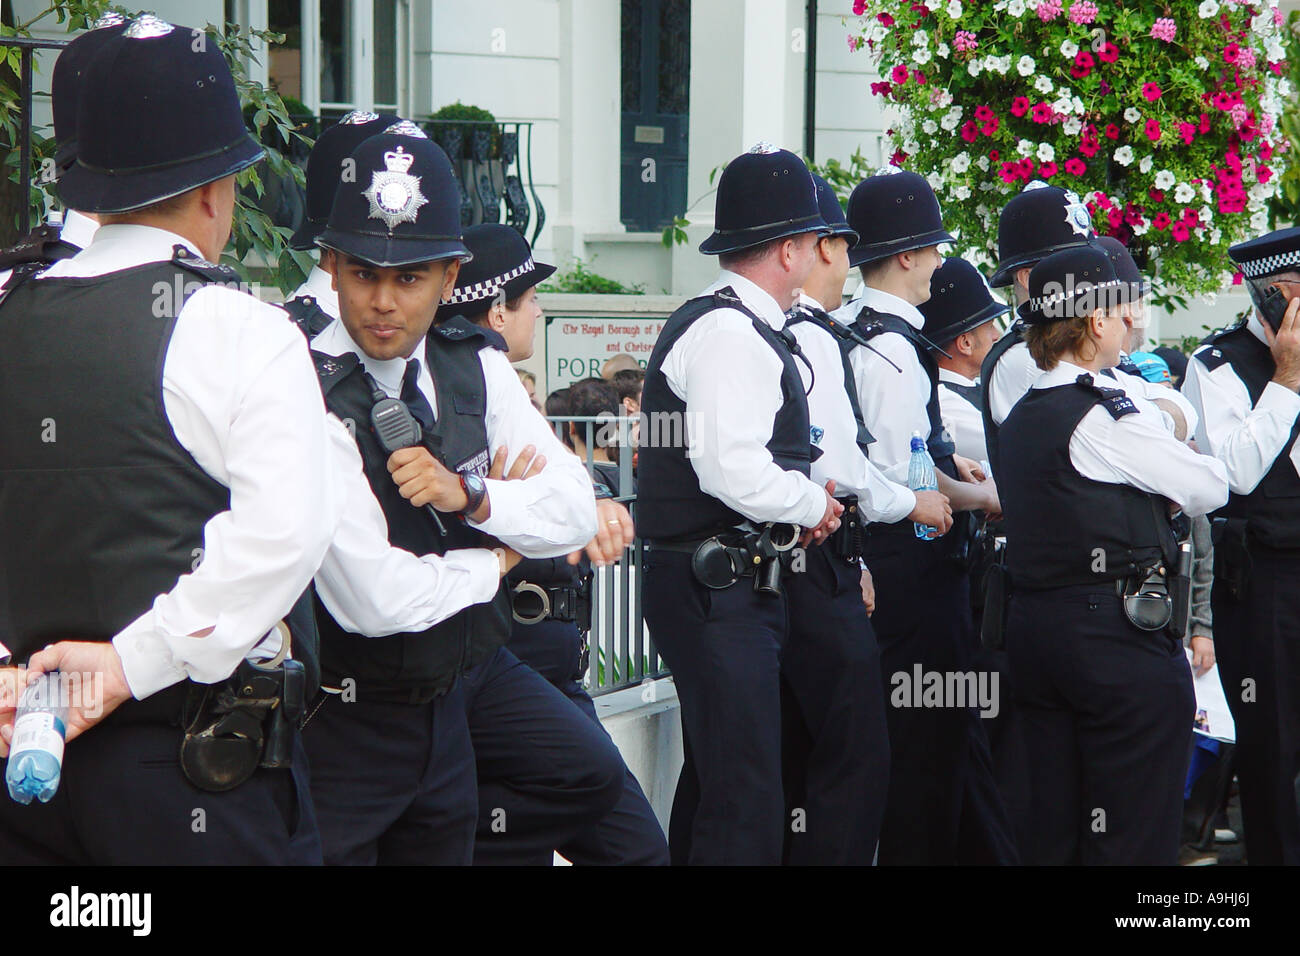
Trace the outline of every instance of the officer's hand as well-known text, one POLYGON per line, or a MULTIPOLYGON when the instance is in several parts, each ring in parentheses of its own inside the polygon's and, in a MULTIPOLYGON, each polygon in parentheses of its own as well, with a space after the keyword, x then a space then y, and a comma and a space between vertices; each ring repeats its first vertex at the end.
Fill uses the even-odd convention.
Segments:
POLYGON ((504 480, 520 480, 528 478, 541 472, 547 463, 544 455, 537 455, 535 446, 527 445, 506 473, 505 466, 509 453, 505 445, 498 448, 493 458, 487 477, 491 479, 504 480))
POLYGON ((397 450, 390 457, 387 466, 400 494, 417 508, 430 504, 439 512, 456 513, 461 511, 468 505, 468 499, 460 483, 460 477, 436 460, 425 447, 416 446, 397 450))
POLYGON ((18 667, 0 668, 0 757, 7 757, 9 752, 9 741, 12 735, 12 726, 18 701, 27 681, 25 669, 18 667))
POLYGON ((996 485, 994 479, 987 479, 979 483, 986 494, 986 501, 979 510, 983 510, 989 520, 999 520, 1002 516, 1002 510, 996 485))
POLYGON ((976 483, 985 480, 987 476, 979 463, 973 460, 954 454, 952 458, 960 481, 976 483))
MULTIPOLYGON (((70 741, 99 722, 132 697, 117 650, 112 643, 63 641, 49 646, 30 657, 28 664, 28 679, 40 674, 55 671, 75 672, 94 675, 103 679, 82 680, 80 697, 75 696, 69 701, 66 740, 70 741)), ((12 736, 12 727, 0 729, 0 734, 7 742, 12 736)))
POLYGON ((1274 359, 1276 368, 1272 380, 1293 391, 1300 390, 1300 325, 1297 321, 1297 312, 1300 312, 1300 296, 1290 300, 1282 322, 1276 334, 1267 322, 1263 322, 1264 332, 1274 359))
POLYGON ((870 617, 874 611, 876 602, 874 584, 870 571, 864 568, 861 573, 860 583, 864 606, 868 617, 870 617))
POLYGON ((833 498, 835 483, 832 479, 826 483, 825 490, 827 506, 819 523, 814 527, 805 529, 799 540, 799 545, 805 547, 810 543, 820 544, 831 534, 838 529, 844 506, 833 498))
POLYGON ((1189 645, 1192 651, 1192 666, 1197 677, 1203 676, 1215 665, 1215 653, 1212 639, 1202 636, 1195 636, 1190 639, 1189 645))
POLYGON ((915 491, 916 506, 908 517, 914 522, 936 528, 939 535, 945 534, 952 526, 952 511, 948 497, 937 491, 915 491))
MULTIPOLYGON (((596 503, 597 517, 597 535, 584 549, 594 567, 603 567, 615 563, 622 555, 624 549, 633 543, 635 531, 631 516, 625 507, 612 499, 598 499, 596 503)), ((580 562, 583 551, 575 551, 568 556, 568 563, 575 566, 580 562)))

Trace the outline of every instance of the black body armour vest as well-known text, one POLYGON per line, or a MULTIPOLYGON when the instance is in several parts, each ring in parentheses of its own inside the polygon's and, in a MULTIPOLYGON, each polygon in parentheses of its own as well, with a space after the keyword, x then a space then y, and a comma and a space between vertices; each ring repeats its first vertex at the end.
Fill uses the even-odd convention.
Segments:
POLYGON ((941 381, 940 386, 961 397, 976 409, 982 413, 983 409, 983 398, 980 384, 972 385, 960 385, 953 382, 941 381))
MULTIPOLYGON (((509 639, 511 617, 506 589, 502 585, 491 602, 470 606, 427 630, 382 637, 361 636, 344 631, 318 600, 324 684, 335 688, 348 677, 356 681, 358 699, 422 703, 447 692, 465 669, 483 660, 509 639)), ((312 351, 327 408, 346 423, 351 422, 367 478, 386 518, 390 544, 419 556, 463 548, 492 548, 497 542, 453 516, 444 516, 445 538, 425 508, 417 508, 402 497, 387 468, 388 457, 372 431, 370 415, 375 402, 359 356, 350 352, 338 357, 312 351)), ((435 385, 437 410, 434 429, 423 436, 424 445, 448 470, 486 475, 490 464, 486 423, 486 384, 477 351, 485 344, 500 341, 468 321, 454 319, 430 331, 422 357, 435 385)))
POLYGON ((1083 417, 1099 403, 1116 420, 1138 411, 1122 390, 1095 386, 1089 376, 1082 376, 1074 383, 1030 391, 1017 403, 1001 428, 1001 453, 1005 466, 999 481, 1008 544, 1007 562, 1014 588, 1039 589, 1107 582, 1136 574, 1163 561, 1176 568, 1177 544, 1167 516, 1167 500, 1130 486, 1097 481, 1080 475, 1070 460, 1069 443, 1083 417))
POLYGON ((649 540, 705 537, 747 520, 718 499, 703 492, 687 452, 690 423, 686 416, 686 404, 673 393, 661 368, 674 343, 702 316, 719 308, 735 309, 750 317, 755 329, 782 361, 781 387, 783 402, 774 419, 771 439, 766 446, 778 467, 808 476, 812 453, 808 409, 802 382, 787 340, 745 306, 729 286, 713 294, 687 301, 670 316, 659 336, 647 366, 642 398, 643 424, 638 460, 638 524, 642 535, 649 540))
POLYGON ((882 334, 892 332, 902 335, 913 347, 923 368, 930 379, 930 393, 925 407, 930 427, 927 448, 937 469, 952 478, 957 478, 957 473, 952 458, 956 448, 943 426, 938 393, 938 364, 929 349, 929 344, 920 333, 901 317, 877 311, 865 305, 857 316, 854 325, 859 334, 869 341, 882 334))
POLYGON ((856 383, 849 356, 853 345, 852 341, 841 336, 832 330, 837 323, 824 310, 811 308, 801 304, 789 317, 787 327, 802 322, 821 327, 824 333, 832 337, 836 342, 840 355, 845 389, 848 395, 856 426, 856 444, 865 456, 868 452, 868 448, 875 440, 868 430, 860 405, 856 383))
POLYGON ((1017 321, 1011 327, 990 349, 981 366, 980 377, 980 407, 983 417, 985 444, 989 462, 995 478, 1000 478, 1001 470, 998 459, 999 451, 999 434, 1000 426, 993 420, 990 408, 990 392, 992 379, 997 363, 1009 349, 1023 341, 1023 325, 1017 321))
MULTIPOLYGON (((162 387, 163 364, 181 307, 203 284, 234 281, 234 271, 200 261, 180 245, 173 261, 146 264, 103 276, 32 279, 18 272, 0 306, 0 404, 7 410, 0 420, 0 541, 8 583, 9 634, 3 638, 16 660, 23 661, 47 643, 64 640, 108 642, 202 561, 205 523, 231 506, 229 490, 205 472, 177 440, 165 412, 162 387), (162 317, 154 314, 163 298, 171 304, 162 317)), ((309 594, 304 592, 285 619, 292 634, 292 655, 303 663, 311 693, 319 680, 317 641, 309 594)))
MULTIPOLYGON (((1300 478, 1290 457, 1291 450, 1300 433, 1300 418, 1298 418, 1281 450, 1255 489, 1248 496, 1232 492, 1226 505, 1214 514, 1222 517, 1246 519, 1250 537, 1266 547, 1283 550, 1300 550, 1300 478)), ((1253 406, 1257 403, 1276 369, 1269 347, 1257 339, 1244 323, 1209 336, 1196 356, 1211 372, 1227 362, 1246 387, 1253 406)))

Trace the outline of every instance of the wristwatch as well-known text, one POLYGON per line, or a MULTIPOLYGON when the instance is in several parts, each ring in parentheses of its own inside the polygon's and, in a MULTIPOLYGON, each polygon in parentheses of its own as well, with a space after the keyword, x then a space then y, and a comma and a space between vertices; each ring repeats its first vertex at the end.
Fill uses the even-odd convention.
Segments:
POLYGON ((474 472, 464 472, 459 474, 461 486, 467 497, 467 504, 459 513, 463 518, 467 518, 478 510, 487 495, 487 489, 483 478, 474 472))

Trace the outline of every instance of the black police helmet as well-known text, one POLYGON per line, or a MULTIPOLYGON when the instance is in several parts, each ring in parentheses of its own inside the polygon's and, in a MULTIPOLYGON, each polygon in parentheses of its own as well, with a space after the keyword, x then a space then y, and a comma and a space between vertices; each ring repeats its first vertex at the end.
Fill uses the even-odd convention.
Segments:
POLYGON ((90 30, 79 35, 60 51, 54 65, 51 81, 51 101, 56 143, 55 164, 60 173, 65 170, 76 160, 76 128, 77 108, 81 90, 82 75, 95 55, 101 50, 106 42, 119 34, 126 28, 127 20, 122 14, 109 12, 95 22, 90 30))
POLYGON ((816 186, 819 211, 824 221, 829 228, 831 236, 843 236, 851 247, 859 241, 858 233, 849 226, 842 207, 834 190, 824 178, 814 173, 813 179, 816 186))
POLYGON ((315 240, 325 228, 342 175, 344 162, 359 145, 367 139, 382 132, 400 120, 395 114, 355 110, 346 114, 334 125, 323 131, 314 143, 306 164, 306 208, 304 221, 290 240, 291 248, 302 250, 312 248, 315 240))
POLYGON ((720 177, 715 204, 715 232, 699 245, 699 252, 712 255, 734 252, 772 240, 810 232, 827 233, 828 229, 820 214, 815 184, 804 162, 794 154, 766 143, 760 143, 729 162, 720 177))
POLYGON ((58 194, 67 207, 85 212, 118 213, 141 208, 237 173, 261 159, 264 151, 245 128, 235 84, 215 38, 202 31, 144 15, 133 20, 119 35, 108 40, 83 72, 76 116, 77 159, 58 181, 58 194))
POLYGON ((439 307, 439 321, 454 315, 476 316, 488 310, 495 301, 510 301, 544 281, 556 271, 553 265, 535 262, 529 242, 516 230, 504 224, 486 223, 467 228, 463 233, 464 243, 474 258, 460 269, 455 288, 450 298, 439 307))
POLYGON ((956 241, 943 227, 941 210, 932 188, 923 177, 909 170, 893 173, 877 173, 857 185, 849 199, 847 220, 850 226, 860 234, 860 241, 849 250, 850 266, 855 267, 900 253, 956 241))
POLYGON ((1106 251, 1110 257, 1115 268, 1117 276, 1123 284, 1128 301, 1135 301, 1146 295, 1150 289, 1150 283, 1142 273, 1126 246, 1117 239, 1107 236, 1094 238, 1095 243, 1106 251))
POLYGON ((999 263, 990 281, 993 287, 1012 285, 1016 270, 1029 266, 1059 250, 1085 245, 1095 236, 1088 210, 1076 193, 1036 180, 1009 201, 1000 214, 998 236, 999 263))
POLYGON ((943 345, 1008 312, 1011 308, 993 296, 984 277, 975 266, 960 257, 948 257, 931 278, 931 299, 917 307, 924 317, 923 334, 934 343, 943 345))
POLYGON ((472 255, 464 243, 460 224, 459 189, 446 153, 411 122, 403 120, 386 131, 364 141, 351 154, 356 173, 355 181, 339 183, 327 225, 316 244, 384 268, 450 258, 471 259, 472 255))
POLYGON ((1126 299, 1122 283, 1106 250, 1094 243, 1055 252, 1040 261, 1032 268, 1028 281, 1029 298, 1016 311, 1026 323, 1043 325, 1091 314, 1098 308, 1108 310, 1126 299))

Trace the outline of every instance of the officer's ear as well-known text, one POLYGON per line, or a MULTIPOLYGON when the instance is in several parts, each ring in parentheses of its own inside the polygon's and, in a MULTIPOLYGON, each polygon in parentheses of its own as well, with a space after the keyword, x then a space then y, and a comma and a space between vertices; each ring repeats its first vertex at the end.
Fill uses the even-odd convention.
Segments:
POLYGON ((816 251, 819 258, 822 263, 829 266, 833 264, 835 258, 833 250, 833 244, 838 237, 828 236, 822 236, 817 239, 816 251))
POLYGON ((1032 267, 1025 266, 1016 270, 1014 274, 1014 281, 1017 288, 1027 294, 1029 277, 1032 267))
POLYGON ((447 263, 443 277, 443 282, 440 294, 440 301, 444 302, 449 300, 453 294, 461 263, 459 259, 450 259, 447 263))

